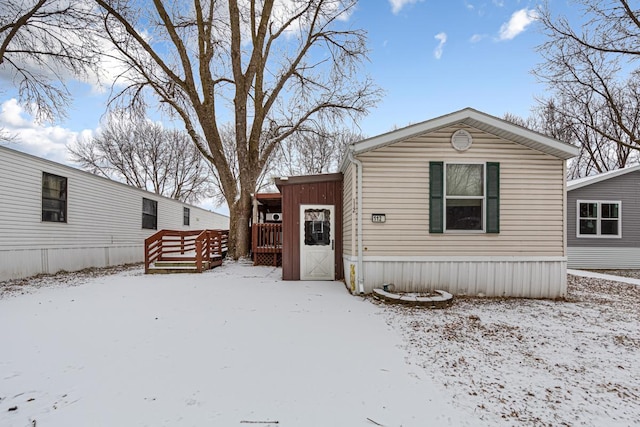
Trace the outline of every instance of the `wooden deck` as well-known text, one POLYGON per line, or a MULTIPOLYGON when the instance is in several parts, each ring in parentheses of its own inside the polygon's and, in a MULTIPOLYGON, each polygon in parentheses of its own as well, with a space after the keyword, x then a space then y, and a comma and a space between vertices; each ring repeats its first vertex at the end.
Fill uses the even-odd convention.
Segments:
POLYGON ((252 253, 254 265, 265 265, 282 266, 282 223, 259 223, 252 225, 252 253))
POLYGON ((161 230, 145 240, 145 273, 159 273, 200 272, 221 265, 227 251, 228 230, 197 230, 189 231, 161 230))

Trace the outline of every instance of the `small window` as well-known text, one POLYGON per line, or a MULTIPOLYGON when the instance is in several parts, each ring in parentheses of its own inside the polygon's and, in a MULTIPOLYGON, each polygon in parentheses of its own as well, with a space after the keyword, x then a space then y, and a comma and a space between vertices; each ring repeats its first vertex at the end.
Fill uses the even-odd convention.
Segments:
POLYGON ((67 178, 43 172, 42 185, 42 221, 47 222, 67 222, 67 178))
POLYGON ((304 242, 305 246, 326 246, 331 244, 330 235, 330 215, 331 211, 328 209, 305 209, 304 214, 305 238, 304 242))
POLYGON ((157 201, 149 199, 143 198, 142 224, 142 229, 157 229, 157 201))
POLYGON ((445 175, 445 230, 472 230, 483 231, 483 222, 484 201, 484 164, 446 164, 445 175))
POLYGON ((183 225, 185 226, 189 226, 190 224, 190 209, 186 207, 183 207, 183 225))
POLYGON ((585 201, 577 200, 577 237, 612 238, 621 238, 621 201, 585 201))

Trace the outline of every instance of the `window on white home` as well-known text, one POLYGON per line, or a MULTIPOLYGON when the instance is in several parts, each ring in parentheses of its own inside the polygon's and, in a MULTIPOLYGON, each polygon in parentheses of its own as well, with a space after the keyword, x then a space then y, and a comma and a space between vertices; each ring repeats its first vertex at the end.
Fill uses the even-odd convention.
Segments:
POLYGON ((149 199, 143 198, 142 223, 142 229, 157 229, 157 201, 149 199))
POLYGON ((621 201, 589 201, 577 200, 577 216, 578 220, 577 233, 577 237, 621 237, 621 201))
POLYGON ((42 221, 47 222, 67 222, 67 178, 43 172, 42 185, 42 221))
POLYGON ((483 230, 484 192, 484 164, 446 164, 445 171, 445 230, 483 230))
POLYGON ((188 226, 190 225, 190 208, 184 207, 183 208, 183 225, 188 226))

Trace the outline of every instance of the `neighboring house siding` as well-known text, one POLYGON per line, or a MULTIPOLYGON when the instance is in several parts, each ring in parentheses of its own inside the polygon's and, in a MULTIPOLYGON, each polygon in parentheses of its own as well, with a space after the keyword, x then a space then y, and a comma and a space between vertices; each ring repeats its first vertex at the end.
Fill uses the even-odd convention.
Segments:
POLYGON ((467 126, 454 126, 377 149, 357 156, 363 163, 363 216, 364 256, 530 256, 561 257, 565 255, 563 222, 564 202, 564 161, 467 126), (457 233, 429 234, 429 161, 472 163, 500 162, 500 234, 477 233, 457 233), (457 152, 450 144, 451 134, 462 127, 473 136, 473 146, 465 152, 457 152), (386 223, 378 224, 371 222, 371 213, 386 213, 386 223))
POLYGON ((582 187, 568 192, 568 209, 567 213, 568 223, 568 247, 612 247, 640 248, 640 171, 635 171, 582 187), (622 238, 597 238, 577 237, 576 226, 577 209, 576 200, 611 201, 621 201, 621 216, 622 238))
POLYGON ((106 179, 66 166, 12 150, 0 146, 0 261, 0 280, 22 277, 42 273, 54 273, 60 270, 76 270, 89 267, 98 267, 143 261, 143 239, 162 229, 174 229, 179 230, 228 228, 229 221, 227 217, 106 179), (67 223, 42 222, 42 177, 43 171, 67 178, 67 223), (142 198, 157 200, 157 230, 142 229, 142 198), (190 226, 183 226, 183 206, 190 207, 190 226))
POLYGON ((568 268, 579 269, 640 269, 640 248, 631 248, 627 247, 623 248, 599 247, 568 247, 568 268))
POLYGON ((568 191, 567 195, 568 203, 567 219, 568 263, 568 268, 592 268, 596 269, 619 268, 640 268, 640 171, 634 171, 568 191), (577 237, 577 200, 604 201, 621 201, 621 211, 620 215, 622 236, 618 238, 598 237, 599 238, 577 237))

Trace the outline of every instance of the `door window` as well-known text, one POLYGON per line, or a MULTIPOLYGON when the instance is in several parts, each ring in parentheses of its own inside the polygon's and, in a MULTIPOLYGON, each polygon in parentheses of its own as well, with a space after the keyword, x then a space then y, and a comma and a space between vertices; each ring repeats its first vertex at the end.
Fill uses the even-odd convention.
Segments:
POLYGON ((305 236, 304 243, 308 246, 325 246, 330 245, 330 209, 306 209, 304 212, 304 222, 305 236))

